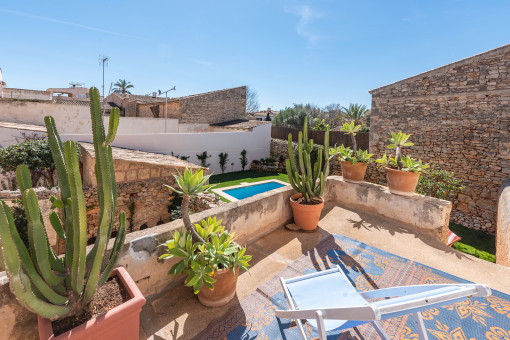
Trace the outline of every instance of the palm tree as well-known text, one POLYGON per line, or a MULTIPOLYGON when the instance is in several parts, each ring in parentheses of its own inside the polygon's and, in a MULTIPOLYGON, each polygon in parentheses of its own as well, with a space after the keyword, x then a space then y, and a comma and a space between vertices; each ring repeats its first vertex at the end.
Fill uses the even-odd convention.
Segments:
POLYGON ((364 105, 351 103, 346 109, 346 107, 342 107, 341 112, 337 118, 335 119, 341 119, 345 121, 354 121, 354 125, 362 125, 365 119, 365 114, 368 110, 366 106, 364 105))
POLYGON ((111 92, 115 93, 130 94, 132 93, 127 89, 134 88, 134 84, 133 86, 130 82, 128 82, 124 79, 119 79, 114 85, 113 91, 111 92))

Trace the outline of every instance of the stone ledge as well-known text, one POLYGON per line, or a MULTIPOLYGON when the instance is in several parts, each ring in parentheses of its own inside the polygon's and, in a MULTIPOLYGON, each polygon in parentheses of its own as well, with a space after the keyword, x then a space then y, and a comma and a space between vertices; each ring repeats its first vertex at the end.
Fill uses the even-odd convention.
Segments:
POLYGON ((333 200, 342 206, 357 209, 392 219, 409 226, 410 229, 431 235, 446 243, 448 236, 450 214, 452 207, 451 202, 416 194, 410 197, 396 195, 389 192, 387 187, 372 183, 366 182, 358 184, 347 182, 340 176, 330 176, 327 183, 325 197, 326 201, 333 200))

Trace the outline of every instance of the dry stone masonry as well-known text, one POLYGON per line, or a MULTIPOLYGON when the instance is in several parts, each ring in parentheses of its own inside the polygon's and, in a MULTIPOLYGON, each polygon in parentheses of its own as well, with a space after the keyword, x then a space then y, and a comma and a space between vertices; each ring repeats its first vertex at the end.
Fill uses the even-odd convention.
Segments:
MULTIPOLYGON (((458 202, 452 214, 452 220, 465 226, 493 233, 496 231, 496 222, 498 191, 510 171, 510 44, 421 74, 371 91, 372 101, 370 144, 370 152, 379 157, 386 151, 387 139, 391 131, 401 131, 412 134, 411 140, 416 144, 407 151, 414 157, 419 157, 425 161, 439 164, 442 169, 454 171, 457 177, 463 179, 466 187, 458 196, 458 202)), ((371 166, 368 173, 369 180, 379 183, 384 182, 384 175, 371 166)))

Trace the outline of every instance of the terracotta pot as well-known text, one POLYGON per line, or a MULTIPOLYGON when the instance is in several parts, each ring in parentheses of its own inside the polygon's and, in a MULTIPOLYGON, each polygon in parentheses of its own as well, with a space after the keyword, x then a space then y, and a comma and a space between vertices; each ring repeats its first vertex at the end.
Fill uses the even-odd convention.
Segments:
POLYGON ((413 196, 420 176, 420 173, 417 174, 413 172, 409 171, 402 171, 386 167, 387 181, 390 192, 398 195, 407 196, 413 196))
POLYGON ((201 289, 198 294, 198 298, 201 303, 205 306, 210 307, 219 307, 225 305, 232 300, 235 295, 236 291, 237 277, 232 270, 228 269, 223 269, 214 272, 214 278, 217 281, 213 283, 213 288, 212 290, 204 286, 201 289))
POLYGON ((312 231, 316 229, 318 225, 320 218, 321 212, 324 206, 324 200, 321 196, 321 203, 312 205, 299 204, 296 200, 302 197, 300 193, 290 196, 290 204, 293 211, 294 223, 303 230, 308 231, 312 231))
POLYGON ((134 281, 123 267, 118 267, 112 272, 112 276, 117 276, 121 281, 131 298, 131 299, 105 313, 78 326, 67 332, 55 337, 50 320, 38 316, 38 322, 39 336, 41 340, 49 339, 54 340, 70 339, 75 340, 87 339, 104 340, 134 340, 139 338, 139 315, 145 302, 145 299, 134 281))
POLYGON ((359 162, 355 164, 349 161, 341 161, 342 175, 343 179, 348 182, 359 183, 363 182, 365 176, 367 165, 362 162, 359 162))

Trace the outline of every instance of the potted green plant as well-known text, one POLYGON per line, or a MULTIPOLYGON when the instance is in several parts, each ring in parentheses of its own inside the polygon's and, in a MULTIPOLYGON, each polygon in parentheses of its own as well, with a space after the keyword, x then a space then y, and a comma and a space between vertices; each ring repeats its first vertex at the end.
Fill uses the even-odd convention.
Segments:
POLYGON ((215 217, 202 220, 200 224, 192 225, 188 213, 188 205, 191 197, 195 196, 199 193, 208 191, 212 186, 205 184, 211 175, 203 176, 202 168, 193 174, 192 169, 186 168, 183 175, 174 175, 179 189, 166 186, 183 197, 181 209, 185 226, 185 231, 176 231, 172 239, 161 245, 166 247, 167 253, 163 254, 159 259, 169 259, 177 257, 182 259, 171 267, 169 274, 177 276, 182 273, 186 275, 185 285, 192 286, 202 305, 210 307, 218 307, 226 304, 234 297, 239 269, 248 270, 251 256, 245 254, 246 248, 240 246, 233 241, 235 234, 225 230, 225 227, 221 225, 221 220, 217 221, 215 217))
POLYGON ((200 302, 207 307, 218 307, 226 304, 235 296, 237 279, 240 269, 247 271, 252 257, 245 254, 246 248, 239 245, 233 241, 234 233, 225 230, 225 227, 221 225, 222 220, 217 221, 215 216, 206 220, 202 220, 200 224, 195 224, 194 229, 204 241, 194 242, 192 234, 187 231, 176 231, 173 238, 162 245, 166 247, 166 252, 159 259, 169 259, 175 257, 182 259, 171 267, 169 274, 176 277, 181 274, 186 275, 185 284, 192 287, 200 302))
POLYGON ((289 159, 286 160, 286 168, 290 184, 298 193, 290 196, 290 204, 292 208, 295 224, 303 230, 311 231, 316 229, 319 221, 321 212, 324 206, 324 200, 322 196, 324 192, 325 181, 329 173, 329 126, 325 131, 324 146, 318 148, 317 153, 317 160, 312 166, 312 152, 314 148, 314 143, 312 139, 308 140, 307 118, 305 118, 303 132, 300 131, 298 137, 298 149, 297 153, 298 159, 296 162, 292 144, 292 136, 289 132, 288 141, 288 149, 289 159))
POLYGON ((385 154, 380 158, 375 161, 387 170, 386 172, 388 187, 391 193, 406 196, 412 196, 416 188, 421 172, 426 170, 430 166, 427 164, 423 164, 421 159, 414 159, 407 155, 404 158, 401 153, 402 146, 404 147, 415 145, 407 139, 412 135, 403 133, 399 130, 398 134, 391 132, 392 136, 389 140, 391 144, 386 147, 389 149, 395 149, 395 157, 393 158, 389 157, 385 154))
POLYGON ((343 144, 339 147, 331 148, 330 153, 332 156, 336 155, 341 164, 343 178, 347 181, 357 183, 363 182, 365 175, 368 163, 370 163, 373 154, 369 154, 367 150, 358 150, 355 136, 357 132, 361 127, 361 125, 355 125, 354 120, 349 123, 344 123, 341 129, 343 131, 351 136, 352 148, 346 147, 343 144))
POLYGON ((145 300, 135 283, 124 268, 115 268, 123 245, 126 232, 126 217, 124 212, 119 213, 119 228, 111 253, 107 255, 106 248, 114 227, 117 201, 116 186, 112 155, 111 143, 115 137, 120 114, 117 108, 111 110, 108 133, 105 138, 98 89, 90 88, 92 126, 96 161, 96 176, 99 194, 100 218, 96 241, 91 251, 86 255, 87 239, 86 209, 77 156, 77 143, 73 141, 62 142, 58 134, 53 117, 45 117, 50 147, 57 171, 60 188, 60 197, 54 196, 50 198, 54 209, 59 208, 60 216, 56 211, 50 212, 49 219, 58 236, 65 241, 65 255, 57 257, 50 246, 39 208, 37 196, 31 186, 31 178, 26 164, 18 166, 16 173, 28 223, 27 231, 29 240, 28 247, 24 245, 15 227, 11 211, 2 200, 0 211, 0 247, 11 290, 24 307, 37 314, 40 339, 138 339, 139 315, 145 300), (74 320, 85 316, 98 289, 114 276, 128 292, 129 299, 116 307, 81 324, 73 325, 74 320), (52 321, 70 322, 71 328, 60 335, 54 333, 52 321))

